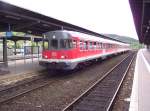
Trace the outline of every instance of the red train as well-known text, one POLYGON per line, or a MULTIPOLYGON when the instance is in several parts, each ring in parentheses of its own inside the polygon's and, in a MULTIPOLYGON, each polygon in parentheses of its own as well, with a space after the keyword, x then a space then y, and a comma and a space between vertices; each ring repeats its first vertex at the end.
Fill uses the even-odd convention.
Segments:
POLYGON ((79 64, 96 59, 106 57, 106 56, 122 52, 129 50, 129 44, 126 44, 121 42, 105 39, 98 37, 90 35, 85 34, 78 32, 62 30, 60 31, 54 31, 48 32, 45 34, 45 38, 47 41, 47 49, 43 50, 42 54, 42 58, 39 63, 41 65, 50 69, 56 69, 71 70, 77 67, 79 64))

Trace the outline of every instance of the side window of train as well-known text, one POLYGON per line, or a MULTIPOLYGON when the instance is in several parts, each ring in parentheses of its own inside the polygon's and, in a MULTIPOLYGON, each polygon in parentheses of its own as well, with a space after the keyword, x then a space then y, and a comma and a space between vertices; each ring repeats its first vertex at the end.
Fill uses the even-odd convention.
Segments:
POLYGON ((103 47, 103 43, 100 43, 101 50, 103 47))
POLYGON ((97 41, 96 44, 96 49, 98 49, 99 45, 97 41))
POLYGON ((101 48, 100 47, 100 43, 98 41, 97 43, 97 49, 101 48))
POLYGON ((103 43, 102 46, 103 49, 105 49, 105 43, 103 43))
POLYGON ((73 40, 73 48, 77 48, 77 41, 75 40, 73 40))
POLYGON ((79 46, 81 51, 83 49, 83 45, 81 40, 80 42, 80 45, 79 46))
POLYGON ((109 49, 109 44, 106 44, 106 48, 109 49))
POLYGON ((94 49, 96 49, 96 42, 94 42, 94 49))
POLYGON ((83 43, 83 50, 86 50, 86 44, 84 40, 83 43))
POLYGON ((109 44, 105 44, 106 49, 110 48, 109 47, 109 44))
POLYGON ((98 47, 97 49, 100 49, 100 43, 98 42, 97 48, 98 47))
POLYGON ((68 39, 68 46, 69 48, 73 48, 73 41, 70 39, 68 39))
POLYGON ((70 48, 68 49, 73 48, 73 44, 71 39, 61 39, 60 42, 60 48, 65 49, 67 49, 70 48))
POLYGON ((100 49, 104 48, 102 47, 102 43, 100 43, 100 49))
POLYGON ((99 48, 102 49, 102 43, 99 43, 99 48))
POLYGON ((111 44, 108 44, 108 49, 112 48, 111 47, 110 48, 111 44))
POLYGON ((107 49, 107 45, 108 44, 104 43, 104 49, 107 49))
POLYGON ((87 49, 88 51, 88 42, 86 40, 84 43, 85 47, 84 45, 86 51, 87 49))
POLYGON ((107 48, 109 49, 110 48, 110 44, 107 44, 107 48))
POLYGON ((89 49, 92 49, 93 48, 92 43, 91 41, 89 44, 89 49))

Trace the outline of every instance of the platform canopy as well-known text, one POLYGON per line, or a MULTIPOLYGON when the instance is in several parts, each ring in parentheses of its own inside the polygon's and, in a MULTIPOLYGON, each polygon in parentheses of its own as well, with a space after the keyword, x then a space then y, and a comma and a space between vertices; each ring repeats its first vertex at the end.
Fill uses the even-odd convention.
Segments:
POLYGON ((150 0, 129 0, 129 1, 133 15, 134 21, 136 28, 136 29, 139 39, 140 42, 145 44, 150 45, 150 0))
MULTIPOLYGON (((40 36, 36 36, 34 35, 21 32, 10 32, 12 33, 11 36, 12 37, 7 37, 7 40, 17 41, 20 40, 25 40, 25 41, 27 40, 32 41, 30 40, 37 42, 38 42, 42 41, 42 37, 40 36)), ((1 39, 5 38, 7 34, 6 33, 8 32, 0 32, 0 39, 1 39)))
POLYGON ((59 30, 63 29, 68 30, 72 30, 87 33, 94 35, 101 36, 100 34, 83 28, 78 26, 73 25, 69 23, 64 22, 50 17, 28 10, 12 5, 11 4, 0 1, 0 32, 5 31, 9 31, 9 27, 11 31, 22 32, 28 33, 36 35, 40 35, 39 36, 46 32, 55 30, 59 30))
POLYGON ((100 37, 109 39, 117 41, 119 41, 120 40, 113 39, 95 32, 78 26, 65 22, 49 17, 32 11, 18 7, 14 5, 1 1, 0 2, 0 32, 10 31, 21 32, 32 34, 38 36, 42 36, 42 34, 49 31, 58 30, 69 30, 76 31, 84 33, 89 34, 96 36, 100 36, 100 37))

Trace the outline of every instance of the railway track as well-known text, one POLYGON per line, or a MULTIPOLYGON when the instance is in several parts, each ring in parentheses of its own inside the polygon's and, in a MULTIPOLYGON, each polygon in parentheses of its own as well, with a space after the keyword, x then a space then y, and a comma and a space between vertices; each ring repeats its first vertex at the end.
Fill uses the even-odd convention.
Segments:
POLYGON ((125 58, 118 64, 115 66, 102 77, 97 81, 89 88, 77 98, 65 108, 64 107, 63 111, 108 111, 110 110, 113 103, 121 85, 124 79, 126 74, 127 74, 129 68, 135 56, 135 53, 131 53, 130 55, 125 58))
MULTIPOLYGON (((14 99, 25 94, 35 90, 46 86, 50 84, 52 81, 49 81, 48 78, 44 78, 46 77, 41 75, 35 78, 31 79, 30 79, 26 81, 21 82, 17 84, 10 86, 8 86, 5 88, 0 89, 0 104, 6 103, 12 100, 13 99, 14 99)), ((43 74, 44 76, 45 71, 43 74)))
POLYGON ((19 84, 12 86, 2 89, 0 89, 0 104, 2 104, 10 102, 11 100, 15 100, 18 97, 20 97, 28 93, 39 89, 50 85, 54 84, 60 80, 62 79, 55 77, 57 78, 44 78, 44 76, 39 77, 41 78, 36 78, 29 80, 25 82, 23 82, 19 84))
POLYGON ((40 75, 35 78, 27 80, 28 81, 24 81, 15 85, 9 86, 5 88, 1 88, 0 91, 0 105, 6 103, 11 102, 9 101, 14 100, 18 97, 20 97, 26 94, 31 92, 45 87, 56 83, 59 82, 60 78, 55 78, 55 77, 53 78, 52 76, 52 79, 50 74, 47 74, 47 73, 45 70, 42 74, 42 71, 40 75))

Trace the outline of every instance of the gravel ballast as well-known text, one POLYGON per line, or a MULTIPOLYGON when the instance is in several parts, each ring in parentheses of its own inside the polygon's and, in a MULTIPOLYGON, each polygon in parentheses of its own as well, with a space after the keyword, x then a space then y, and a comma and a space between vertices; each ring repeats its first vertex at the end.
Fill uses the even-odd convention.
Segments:
POLYGON ((135 63, 136 57, 135 57, 133 62, 130 67, 128 72, 124 80, 120 89, 116 98, 115 104, 112 106, 112 111, 127 111, 129 110, 130 100, 131 93, 132 89, 133 79, 134 75, 135 63))
POLYGON ((89 87, 105 73, 123 59, 128 54, 124 54, 122 55, 113 57, 106 60, 89 66, 79 71, 78 71, 71 73, 66 72, 62 72, 64 74, 61 74, 61 72, 56 75, 50 77, 50 80, 54 78, 57 78, 57 81, 56 81, 48 86, 49 87, 45 87, 39 90, 36 90, 14 100, 13 100, 10 102, 9 103, 0 105, 0 110, 3 111, 21 111, 19 110, 26 111, 60 111, 76 98, 82 93, 89 87))

